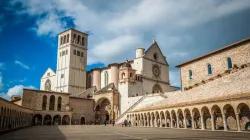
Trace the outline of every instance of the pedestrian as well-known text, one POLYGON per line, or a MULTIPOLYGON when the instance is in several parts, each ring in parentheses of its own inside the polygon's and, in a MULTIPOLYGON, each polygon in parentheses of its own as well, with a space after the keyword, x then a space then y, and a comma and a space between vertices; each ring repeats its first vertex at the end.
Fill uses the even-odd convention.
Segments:
POLYGON ((131 121, 129 119, 129 127, 131 127, 131 121))
POLYGON ((112 121, 113 127, 115 123, 115 120, 112 121))
POLYGON ((104 123, 106 127, 106 123, 107 123, 105 119, 104 122, 104 123))

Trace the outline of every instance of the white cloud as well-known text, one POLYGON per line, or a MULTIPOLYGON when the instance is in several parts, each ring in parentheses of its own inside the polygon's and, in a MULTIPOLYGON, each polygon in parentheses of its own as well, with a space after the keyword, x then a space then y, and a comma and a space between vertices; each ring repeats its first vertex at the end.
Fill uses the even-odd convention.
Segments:
POLYGON ((20 66, 25 69, 30 69, 30 67, 22 62, 18 60, 15 60, 14 64, 15 62, 15 64, 20 66))
MULTIPOLYGON (((213 20, 233 14, 246 9, 250 7, 250 0, 202 0, 204 1, 196 0, 181 1, 171 0, 144 0, 136 2, 126 3, 127 7, 122 4, 118 5, 113 5, 114 1, 102 3, 101 6, 97 4, 89 5, 89 1, 73 0, 42 1, 26 0, 14 0, 21 2, 24 7, 25 11, 19 11, 19 13, 31 15, 30 16, 39 17, 33 27, 38 35, 55 35, 66 28, 66 22, 61 18, 66 17, 70 17, 77 28, 83 31, 88 31, 90 30, 93 35, 89 36, 88 64, 98 63, 99 62, 107 64, 109 63, 122 61, 126 59, 133 58, 134 54, 134 49, 137 47, 148 47, 151 40, 145 40, 152 36, 156 36, 156 39, 161 48, 164 55, 172 61, 176 62, 176 58, 188 58, 190 48, 183 48, 183 42, 188 43, 196 39, 189 38, 189 34, 178 33, 176 32, 186 30, 213 20), (108 10, 103 10, 106 5, 108 10)), ((172 77, 177 77, 179 74, 175 72, 171 72, 172 77)))
POLYGON ((19 95, 22 96, 23 92, 23 88, 33 89, 37 89, 33 86, 27 86, 19 85, 15 85, 15 86, 11 88, 6 92, 8 93, 1 93, 0 96, 1 97, 9 100, 11 96, 15 95, 19 95))

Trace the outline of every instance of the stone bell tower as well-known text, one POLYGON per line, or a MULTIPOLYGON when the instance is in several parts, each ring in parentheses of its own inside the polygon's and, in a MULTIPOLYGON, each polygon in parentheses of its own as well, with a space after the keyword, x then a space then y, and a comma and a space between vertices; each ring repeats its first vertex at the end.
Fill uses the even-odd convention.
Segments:
POLYGON ((87 54, 88 34, 78 31, 74 29, 69 29, 62 32, 58 35, 58 48, 57 63, 57 67, 56 76, 57 74, 56 83, 57 83, 56 87, 56 91, 66 92, 70 93, 74 95, 77 94, 86 89, 86 70, 87 54))

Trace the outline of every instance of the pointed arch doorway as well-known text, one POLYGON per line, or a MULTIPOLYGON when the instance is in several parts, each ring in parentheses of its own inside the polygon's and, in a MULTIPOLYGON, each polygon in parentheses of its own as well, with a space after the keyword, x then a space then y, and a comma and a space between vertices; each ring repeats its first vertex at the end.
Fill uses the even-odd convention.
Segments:
POLYGON ((81 117, 81 123, 79 124, 84 125, 85 125, 86 122, 84 121, 86 121, 85 118, 86 117, 81 117))

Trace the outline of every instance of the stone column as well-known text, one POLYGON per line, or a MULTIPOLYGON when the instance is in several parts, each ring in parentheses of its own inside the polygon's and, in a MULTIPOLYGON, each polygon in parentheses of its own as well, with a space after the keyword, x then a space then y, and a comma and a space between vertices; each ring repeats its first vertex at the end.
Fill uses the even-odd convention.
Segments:
POLYGON ((214 114, 211 114, 211 127, 213 128, 211 128, 214 132, 215 128, 214 117, 214 114))
POLYGON ((227 124, 226 115, 224 114, 222 114, 223 119, 224 131, 228 131, 227 124))
POLYGON ((149 117, 147 117, 147 127, 149 127, 149 117))
POLYGON ((205 130, 204 121, 204 115, 202 113, 201 118, 201 126, 202 128, 200 129, 205 130))
POLYGON ((173 128, 173 122, 172 115, 170 115, 170 127, 173 128))
POLYGON ((237 127, 238 131, 241 131, 240 121, 239 117, 239 113, 236 113, 236 117, 237 127))
POLYGON ((194 116, 191 116, 192 125, 192 129, 196 129, 195 128, 194 116))
POLYGON ((151 118, 151 127, 155 127, 153 125, 153 118, 151 118))
POLYGON ((162 117, 160 120, 160 127, 162 127, 162 117))
POLYGON ((183 121, 185 130, 187 127, 186 120, 186 116, 184 114, 184 120, 183 121))
POLYGON ((157 119, 155 117, 154 122, 154 127, 157 127, 157 119))
POLYGON ((179 116, 176 116, 177 120, 176 122, 177 124, 177 128, 179 128, 179 116))

